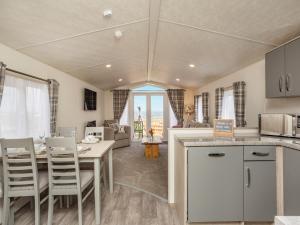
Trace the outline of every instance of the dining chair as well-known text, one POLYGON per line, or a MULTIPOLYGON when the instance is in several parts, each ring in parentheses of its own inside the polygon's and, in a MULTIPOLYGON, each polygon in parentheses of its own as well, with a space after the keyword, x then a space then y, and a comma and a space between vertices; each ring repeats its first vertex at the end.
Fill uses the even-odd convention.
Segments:
MULTIPOLYGON (((86 127, 85 130, 85 137, 89 135, 93 135, 94 137, 99 138, 100 141, 104 141, 104 127, 86 127)), ((107 182, 106 169, 107 166, 105 157, 104 155, 101 159, 102 163, 101 164, 101 178, 103 181, 104 187, 107 188, 108 186, 107 182)))
POLYGON ((97 138, 101 141, 105 140, 104 139, 104 127, 86 127, 85 130, 85 137, 89 135, 92 135, 97 138))
POLYGON ((94 188, 93 182, 94 178, 94 170, 80 170, 79 165, 77 146, 76 142, 75 137, 68 137, 66 138, 46 138, 46 143, 48 164, 49 184, 49 195, 48 218, 48 225, 52 225, 53 218, 54 196, 69 196, 76 195, 78 202, 78 217, 79 225, 83 224, 82 204, 87 198, 93 192, 94 188), (82 198, 82 192, 87 190, 87 194, 82 198), (91 190, 86 189, 92 185, 91 190))
POLYGON ((57 129, 56 136, 61 137, 76 137, 77 131, 76 127, 58 127, 57 129))
POLYGON ((34 197, 35 213, 35 225, 41 225, 40 216, 40 205, 47 200, 48 196, 40 200, 40 196, 48 187, 48 176, 47 172, 38 172, 34 146, 32 138, 27 138, 25 139, 2 139, 1 144, 3 163, 3 183, 4 187, 3 210, 3 219, 2 224, 4 225, 11 224, 14 219, 14 199, 22 197, 34 197))

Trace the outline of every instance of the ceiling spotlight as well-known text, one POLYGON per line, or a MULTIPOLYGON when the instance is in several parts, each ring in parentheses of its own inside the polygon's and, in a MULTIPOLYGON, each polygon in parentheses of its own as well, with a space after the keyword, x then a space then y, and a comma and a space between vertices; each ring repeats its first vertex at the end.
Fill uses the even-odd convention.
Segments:
POLYGON ((111 68, 111 64, 107 64, 106 67, 107 68, 111 68))
POLYGON ((193 64, 189 64, 189 67, 194 68, 196 66, 193 64))
POLYGON ((104 17, 111 17, 112 13, 112 10, 110 9, 108 9, 104 11, 103 14, 104 17))
POLYGON ((114 34, 114 35, 116 39, 120 39, 123 35, 122 31, 120 30, 116 30, 114 34))
POLYGON ((180 82, 180 79, 178 78, 175 79, 177 80, 175 81, 180 82))
POLYGON ((123 80, 124 79, 120 78, 119 77, 118 82, 122 82, 123 80))

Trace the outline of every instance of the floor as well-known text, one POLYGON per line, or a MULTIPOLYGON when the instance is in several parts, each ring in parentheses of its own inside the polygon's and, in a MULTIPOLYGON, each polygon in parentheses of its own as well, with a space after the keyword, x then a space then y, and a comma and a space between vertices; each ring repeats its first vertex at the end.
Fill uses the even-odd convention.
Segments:
POLYGON ((167 200, 168 196, 168 155, 167 144, 161 144, 159 148, 160 148, 160 157, 156 160, 146 160, 144 154, 144 146, 139 142, 133 142, 131 146, 129 147, 117 149, 114 150, 114 169, 115 173, 114 177, 116 182, 135 187, 151 193, 162 198, 163 199, 167 200))
MULTIPOLYGON (((143 154, 143 146, 139 143, 133 143, 132 147, 114 150, 114 170, 116 183, 124 183, 125 185, 115 184, 114 194, 110 194, 107 190, 102 189, 102 201, 101 224, 110 225, 178 225, 175 209, 169 206, 165 199, 167 195, 167 145, 162 145, 160 159, 153 161, 145 160, 143 154)), ((54 225, 63 225, 78 224, 77 215, 77 208, 75 203, 70 209, 65 208, 59 209, 57 205, 54 211, 54 225)), ((15 225, 30 225, 34 224, 34 213, 29 207, 25 207, 16 214, 15 225)), ((94 200, 92 195, 84 205, 84 225, 94 225, 94 200)), ((42 205, 42 215, 41 217, 43 225, 47 225, 47 204, 42 205)))

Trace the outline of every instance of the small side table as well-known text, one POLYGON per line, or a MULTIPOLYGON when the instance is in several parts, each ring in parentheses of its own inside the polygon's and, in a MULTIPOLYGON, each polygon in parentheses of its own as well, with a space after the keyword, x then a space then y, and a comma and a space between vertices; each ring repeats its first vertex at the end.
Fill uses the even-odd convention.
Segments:
POLYGON ((146 145, 145 146, 144 154, 145 154, 146 159, 148 159, 148 160, 153 158, 154 159, 158 159, 159 155, 160 155, 159 146, 162 142, 162 140, 158 137, 153 137, 153 139, 148 137, 144 137, 142 140, 142 144, 146 145))

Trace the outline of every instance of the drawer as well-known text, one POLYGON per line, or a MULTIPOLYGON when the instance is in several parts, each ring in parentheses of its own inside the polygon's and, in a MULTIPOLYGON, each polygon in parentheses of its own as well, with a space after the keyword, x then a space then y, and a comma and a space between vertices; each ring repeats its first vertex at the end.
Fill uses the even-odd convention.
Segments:
POLYGON ((244 160, 276 160, 276 146, 244 146, 244 160))

